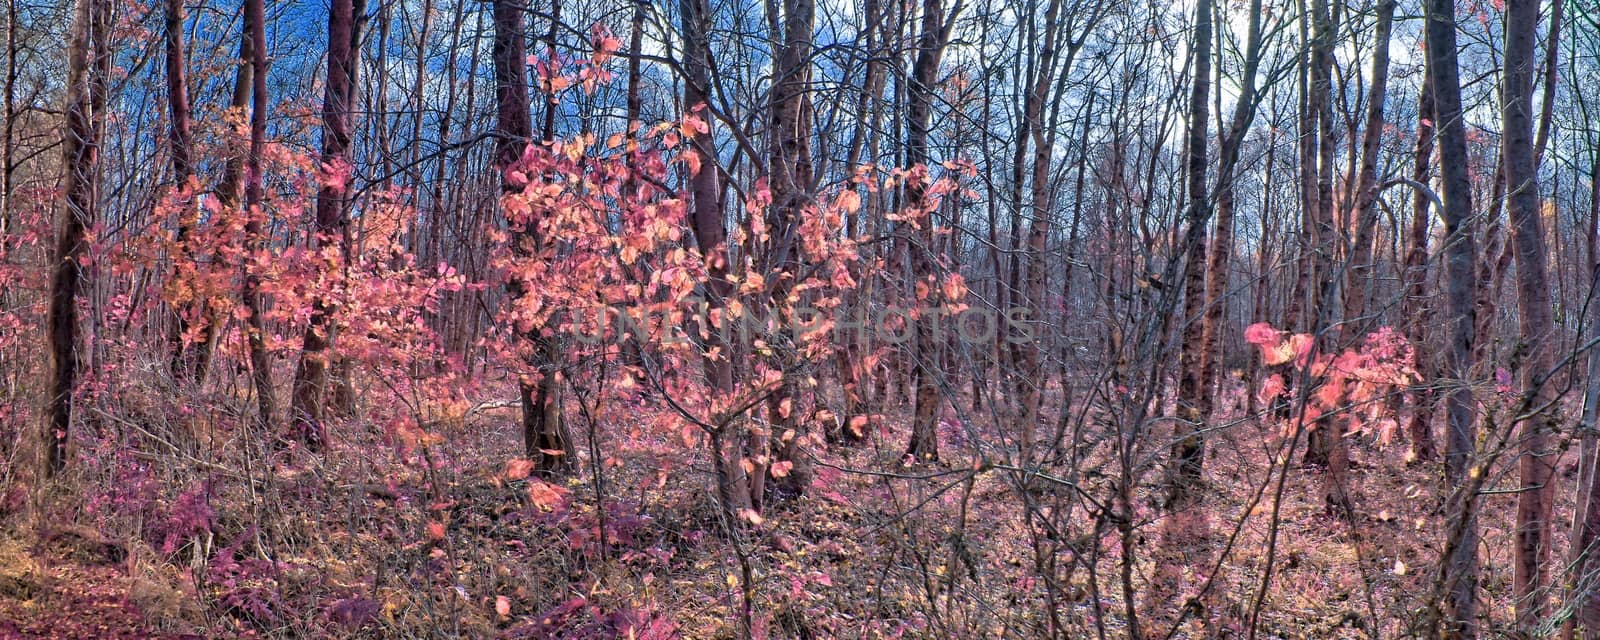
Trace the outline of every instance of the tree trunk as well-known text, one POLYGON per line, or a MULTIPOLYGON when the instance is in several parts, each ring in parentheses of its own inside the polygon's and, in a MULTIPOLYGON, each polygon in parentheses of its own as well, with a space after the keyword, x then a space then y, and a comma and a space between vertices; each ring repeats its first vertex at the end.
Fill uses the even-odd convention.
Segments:
MULTIPOLYGON (((494 167, 499 175, 502 197, 515 197, 524 186, 510 182, 506 173, 521 158, 533 135, 527 66, 525 8, 520 0, 496 0, 493 4, 494 41, 492 54, 496 89, 496 153, 494 167)), ((534 461, 536 472, 547 475, 570 470, 575 463, 573 444, 565 432, 559 402, 559 370, 553 338, 542 336, 538 326, 523 334, 533 352, 529 359, 538 369, 536 376, 524 376, 519 382, 525 456, 534 461)), ((513 229, 520 229, 513 241, 513 252, 521 259, 540 259, 541 240, 537 233, 537 219, 507 221, 513 229)), ((515 280, 507 285, 513 298, 528 294, 530 283, 515 280)))
POLYGON ((1377 6, 1376 29, 1376 47, 1373 54, 1371 80, 1361 144, 1361 159, 1354 212, 1357 231, 1349 255, 1344 292, 1344 310, 1339 342, 1341 347, 1356 347, 1368 323, 1364 320, 1366 295, 1373 270, 1373 243, 1377 225, 1378 171, 1378 155, 1384 124, 1384 111, 1389 61, 1389 44, 1396 0, 1380 0, 1377 6))
POLYGON ((1183 294, 1181 345, 1177 366, 1179 371, 1176 430, 1168 476, 1167 508, 1175 511, 1187 504, 1191 488, 1197 486, 1201 477, 1204 452, 1203 427, 1206 392, 1201 375, 1203 316, 1206 300, 1204 266, 1207 260, 1205 230, 1211 211, 1206 181, 1208 172, 1207 138, 1209 95, 1211 79, 1212 7, 1210 0, 1202 0, 1195 5, 1196 20, 1192 40, 1192 83, 1188 105, 1185 151, 1185 167, 1188 199, 1182 259, 1184 263, 1182 274, 1183 294))
MULTIPOLYGON (((1335 276, 1334 256, 1338 232, 1334 213, 1333 178, 1337 140, 1333 133, 1332 85, 1335 29, 1327 0, 1312 0, 1312 22, 1311 66, 1305 115, 1314 119, 1315 152, 1310 169, 1314 175, 1312 197, 1312 235, 1315 240, 1310 263, 1315 282, 1308 291, 1313 297, 1308 309, 1310 316, 1309 330, 1319 336, 1318 351, 1327 352, 1332 345, 1326 330, 1333 319, 1330 311, 1339 282, 1335 276)), ((1325 467, 1324 502, 1330 513, 1348 513, 1351 507, 1348 496, 1343 490, 1348 462, 1342 428, 1334 426, 1335 421, 1325 419, 1316 421, 1308 435, 1306 463, 1325 467)))
MULTIPOLYGON (((1600 600, 1596 596, 1598 563, 1593 548, 1600 535, 1600 459, 1600 436, 1595 429, 1600 419, 1600 348, 1590 347, 1587 358, 1586 384, 1578 432, 1580 438, 1579 469, 1572 532, 1569 539, 1567 590, 1567 602, 1577 613, 1563 625, 1562 640, 1578 637, 1588 638, 1600 631, 1600 600)), ((1585 344, 1600 339, 1600 260, 1596 253, 1600 243, 1600 148, 1595 148, 1591 153, 1589 226, 1587 230, 1588 257, 1591 267, 1591 289, 1586 301, 1587 310, 1585 344)))
POLYGON ((788 473, 771 478, 772 485, 790 495, 801 495, 811 479, 809 457, 803 453, 807 432, 798 414, 800 410, 795 336, 792 328, 793 280, 804 267, 798 236, 804 206, 813 200, 813 164, 810 142, 813 115, 810 93, 812 43, 815 6, 811 0, 784 0, 780 51, 776 58, 769 116, 769 187, 773 199, 768 227, 774 231, 766 260, 770 277, 770 302, 776 314, 778 337, 774 365, 784 372, 780 390, 768 397, 768 420, 771 426, 771 446, 776 460, 789 463, 788 473))
POLYGON ((88 248, 87 229, 97 218, 96 204, 103 114, 95 106, 104 102, 105 80, 98 72, 101 58, 110 55, 107 39, 111 4, 98 0, 78 0, 69 53, 66 106, 66 124, 62 141, 63 158, 62 205, 58 213, 56 243, 52 257, 53 271, 47 324, 52 376, 44 429, 44 476, 49 478, 66 467, 73 402, 79 371, 79 325, 77 297, 85 288, 86 276, 82 259, 88 248))
POLYGON ((1536 0, 1508 0, 1506 7, 1506 40, 1502 103, 1503 126, 1502 146, 1518 291, 1520 342, 1516 351, 1525 354, 1519 368, 1525 405, 1535 413, 1517 425, 1521 490, 1518 494, 1514 581, 1518 626, 1524 633, 1532 633, 1546 615, 1544 590, 1546 563, 1551 547, 1551 480, 1557 452, 1549 450, 1548 439, 1556 426, 1554 385, 1547 384, 1547 379, 1555 374, 1557 337, 1552 318, 1552 305, 1533 139, 1532 95, 1535 43, 1540 3, 1536 0))
POLYGON ((1421 382, 1410 390, 1412 411, 1406 431, 1411 439, 1411 460, 1424 462, 1434 460, 1438 454, 1431 424, 1434 408, 1434 390, 1429 386, 1435 375, 1435 363, 1438 358, 1427 346, 1428 331, 1426 286, 1428 270, 1428 248, 1431 220, 1430 210, 1432 201, 1428 194, 1417 186, 1430 183, 1436 117, 1434 105, 1431 66, 1426 66, 1418 103, 1418 126, 1413 159, 1413 215, 1408 238, 1409 245, 1404 262, 1402 288, 1405 293, 1401 309, 1409 341, 1415 348, 1416 365, 1421 382))
MULTIPOLYGON (((204 382, 225 320, 211 300, 200 300, 197 314, 204 322, 199 339, 195 345, 189 377, 196 382, 204 382)), ((249 19, 247 9, 236 60, 236 68, 229 109, 243 114, 250 111, 255 67, 252 40, 249 30, 249 19)), ((234 214, 238 210, 245 177, 245 169, 249 155, 248 148, 243 152, 234 151, 226 158, 222 177, 214 187, 220 210, 234 214)), ((220 256, 213 255, 213 263, 220 264, 220 256)))
MULTIPOLYGON (((1205 297, 1198 344, 1185 343, 1184 350, 1198 349, 1198 384, 1188 402, 1193 411, 1194 429, 1179 442, 1178 461, 1180 476, 1176 481, 1191 487, 1201 478, 1205 447, 1203 428, 1214 412, 1214 394, 1220 367, 1219 343, 1227 310, 1229 265, 1233 251, 1233 237, 1235 222, 1235 171, 1243 142, 1256 113, 1256 78, 1261 56, 1261 1, 1251 0, 1243 73, 1240 80, 1242 88, 1227 129, 1221 140, 1218 162, 1218 183, 1216 187, 1216 213, 1211 250, 1208 254, 1204 274, 1205 297)), ((1191 284, 1188 269, 1200 270, 1200 264, 1186 265, 1185 287, 1191 284)), ((1211 204, 1209 191, 1202 202, 1208 218, 1211 204)))
MULTIPOLYGON (((327 66, 323 109, 322 162, 327 170, 343 176, 334 180, 324 180, 316 198, 312 248, 336 246, 342 259, 340 265, 331 265, 330 271, 343 270, 342 263, 349 260, 348 210, 350 199, 347 151, 350 146, 355 89, 354 77, 359 38, 355 30, 356 14, 354 0, 332 0, 328 19, 327 66)), ((313 451, 321 450, 325 441, 326 397, 337 329, 334 319, 338 304, 333 295, 319 295, 313 300, 311 317, 302 339, 301 359, 293 383, 291 410, 295 437, 313 451)))
POLYGON ((1441 215, 1445 225, 1445 282, 1447 302, 1444 317, 1448 343, 1439 373, 1442 378, 1462 381, 1447 391, 1448 435, 1446 445, 1446 482, 1455 491, 1448 516, 1454 534, 1446 542, 1442 575, 1446 591, 1444 636, 1452 638, 1471 638, 1477 636, 1476 605, 1478 557, 1478 538, 1475 512, 1477 496, 1464 494, 1474 460, 1477 434, 1476 409, 1469 381, 1475 337, 1475 311, 1473 305, 1475 238, 1471 225, 1473 210, 1457 54, 1454 0, 1426 0, 1426 64, 1431 78, 1436 132, 1443 189, 1441 215))
MULTIPOLYGON (((185 23, 183 0, 166 0, 164 16, 165 68, 169 125, 169 150, 176 192, 184 196, 178 204, 180 209, 173 268, 170 279, 176 281, 193 278, 193 256, 189 246, 190 236, 198 223, 198 216, 192 205, 191 195, 193 171, 191 156, 192 150, 192 122, 187 79, 185 50, 182 31, 185 23)), ((175 380, 183 380, 191 373, 186 338, 190 325, 184 308, 202 309, 192 295, 180 299, 168 298, 173 307, 173 323, 169 337, 170 362, 169 371, 175 380)))
MULTIPOLYGON (((1358 348, 1367 323, 1363 318, 1372 267, 1372 248, 1377 220, 1377 199, 1379 188, 1377 170, 1379 146, 1385 121, 1383 116, 1389 61, 1389 44, 1396 0, 1380 0, 1377 7, 1375 46, 1372 61, 1372 73, 1362 140, 1360 165, 1354 212, 1357 231, 1347 259, 1343 292, 1343 313, 1336 349, 1358 348)), ((1347 479, 1349 454, 1341 420, 1324 422, 1328 435, 1328 468, 1324 478, 1324 501, 1328 505, 1347 509, 1351 507, 1347 479)))
MULTIPOLYGON (((908 105, 906 158, 909 166, 925 165, 930 160, 927 147, 938 68, 948 35, 942 0, 924 0, 922 19, 917 44, 918 51, 907 90, 908 105)), ((905 455, 913 462, 933 462, 939 459, 937 427, 942 399, 938 384, 939 342, 929 322, 921 320, 915 322, 914 374, 916 399, 911 436, 905 455)), ((910 272, 918 277, 937 277, 932 211, 915 238, 907 243, 910 272)), ((914 179, 907 186, 907 209, 926 209, 925 186, 914 179)), ((925 309, 938 309, 943 303, 941 286, 936 282, 929 282, 927 298, 915 301, 925 309)))
MULTIPOLYGON (((690 146, 699 158, 699 170, 688 177, 691 202, 689 216, 698 249, 706 263, 709 282, 706 287, 707 318, 718 315, 732 289, 728 276, 728 258, 724 223, 720 169, 714 146, 714 119, 709 112, 711 55, 709 40, 712 15, 708 0, 679 0, 683 34, 684 108, 703 120, 707 126, 689 137, 690 146)), ((747 474, 743 466, 744 436, 728 438, 735 422, 742 427, 744 421, 728 420, 717 424, 709 436, 720 499, 725 510, 734 515, 755 508, 750 483, 754 474, 747 474)), ((719 350, 722 357, 707 356, 703 361, 709 385, 715 392, 726 396, 734 392, 733 372, 719 331, 712 327, 707 329, 707 352, 719 350)))
MULTIPOLYGON (((246 240, 252 255, 264 250, 266 245, 262 222, 267 216, 262 206, 263 192, 262 162, 265 148, 266 126, 269 105, 266 89, 265 0, 246 0, 246 33, 251 42, 252 62, 252 108, 249 151, 246 171, 245 230, 246 240)), ((261 279, 246 257, 241 295, 250 313, 247 325, 247 343, 261 426, 269 432, 275 424, 275 393, 272 386, 271 364, 265 343, 264 301, 260 292, 261 279)))

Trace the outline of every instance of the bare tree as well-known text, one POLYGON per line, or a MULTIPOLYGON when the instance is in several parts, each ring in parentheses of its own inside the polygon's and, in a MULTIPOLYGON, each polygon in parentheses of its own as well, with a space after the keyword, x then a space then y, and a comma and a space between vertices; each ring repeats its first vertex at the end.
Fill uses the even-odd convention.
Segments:
POLYGON ((1426 60, 1432 88, 1434 121, 1443 187, 1441 214, 1445 225, 1444 257, 1446 300, 1444 317, 1447 341, 1439 373, 1458 382, 1446 392, 1448 421, 1446 445, 1446 481, 1453 490, 1449 512, 1449 529, 1440 576, 1447 595, 1443 634, 1453 638, 1469 638, 1477 636, 1476 606, 1478 575, 1478 543, 1475 489, 1467 484, 1476 458, 1477 420, 1472 388, 1464 382, 1470 377, 1475 336, 1474 261, 1477 251, 1472 225, 1472 199, 1457 53, 1454 0, 1429 0, 1425 5, 1426 35, 1426 60))
POLYGON ((1532 101, 1539 0, 1511 0, 1507 1, 1505 61, 1502 89, 1502 158, 1508 193, 1507 205, 1516 265, 1520 335, 1517 352, 1523 356, 1519 368, 1525 408, 1517 419, 1521 491, 1518 495, 1514 582, 1518 627, 1530 634, 1544 622, 1546 565, 1551 549, 1551 505, 1555 454, 1548 441, 1556 426, 1555 402, 1556 344, 1547 262, 1548 258, 1538 187, 1538 162, 1535 155, 1532 101))
MULTIPOLYGON (((949 36, 942 0, 924 0, 916 54, 907 90, 908 105, 906 154, 907 164, 913 166, 926 164, 929 160, 928 141, 938 71, 942 55, 949 36)), ((939 409, 943 400, 938 381, 939 344, 929 322, 917 322, 914 341, 915 413, 906 455, 911 460, 923 462, 937 461, 939 457, 937 428, 939 409)), ((933 226, 929 220, 915 236, 905 238, 911 273, 918 277, 936 277, 937 263, 934 254, 933 226)), ((926 207, 924 186, 913 181, 907 188, 908 208, 926 207)), ((929 297, 918 302, 931 309, 941 306, 941 287, 935 281, 928 287, 929 297)))

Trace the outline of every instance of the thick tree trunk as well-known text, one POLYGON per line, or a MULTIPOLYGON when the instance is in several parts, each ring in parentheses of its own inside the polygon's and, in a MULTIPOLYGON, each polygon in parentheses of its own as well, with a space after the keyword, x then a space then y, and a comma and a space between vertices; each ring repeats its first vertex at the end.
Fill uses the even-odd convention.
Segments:
POLYGON ((69 52, 65 125, 62 142, 63 160, 62 203, 58 214, 47 325, 52 377, 43 432, 44 476, 48 478, 66 467, 74 395, 79 372, 79 321, 76 298, 84 290, 86 277, 82 260, 88 248, 86 230, 97 218, 96 196, 99 173, 101 123, 103 115, 95 106, 104 103, 105 80, 99 73, 101 57, 107 56, 110 4, 101 0, 78 0, 69 52))
POLYGON ((1475 512, 1477 497, 1467 493, 1475 452, 1477 434, 1476 409, 1469 381, 1475 337, 1474 260, 1477 249, 1471 222, 1473 210, 1457 54, 1454 0, 1428 0, 1425 4, 1427 66, 1432 81, 1436 132, 1443 188, 1442 211, 1446 235, 1444 242, 1446 303, 1444 318, 1448 343, 1439 373, 1442 378, 1460 381, 1447 391, 1448 435, 1446 445, 1446 482, 1454 492, 1447 515, 1452 533, 1446 541, 1442 577, 1446 591, 1444 636, 1452 638, 1471 638, 1477 636, 1476 603, 1478 575, 1478 537, 1475 512))
MULTIPOLYGON (((354 27, 357 19, 354 0, 332 0, 328 21, 327 64, 323 110, 322 162, 330 171, 347 173, 356 85, 354 79, 359 38, 354 27)), ((325 440, 326 399, 337 329, 334 319, 338 304, 333 295, 318 295, 313 302, 311 318, 303 336, 300 362, 293 383, 291 410, 295 437, 313 451, 321 450, 325 440)), ((337 246, 343 262, 349 260, 348 210, 350 198, 348 174, 337 180, 325 180, 316 197, 312 247, 337 246)))
POLYGON ((1506 40, 1502 103, 1503 126, 1502 149, 1508 195, 1507 206, 1516 265, 1520 338, 1517 352, 1524 354, 1519 370, 1526 405, 1535 413, 1514 427, 1520 430, 1518 441, 1521 490, 1518 495, 1514 582, 1518 627, 1531 634, 1546 616, 1545 600, 1546 564, 1551 548, 1551 509, 1553 468, 1558 453, 1549 449, 1549 435, 1555 430, 1557 418, 1554 412, 1555 388, 1546 379, 1555 374, 1557 337, 1552 317, 1551 288, 1548 278, 1547 255, 1538 188, 1538 165, 1534 153, 1532 103, 1535 43, 1540 3, 1536 0, 1508 0, 1506 7, 1506 40))

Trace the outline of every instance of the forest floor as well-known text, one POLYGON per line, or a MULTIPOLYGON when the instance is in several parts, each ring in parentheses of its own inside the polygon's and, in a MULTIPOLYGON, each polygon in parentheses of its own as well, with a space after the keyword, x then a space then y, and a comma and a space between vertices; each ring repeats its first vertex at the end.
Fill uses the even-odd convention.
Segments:
MULTIPOLYGON (((953 411, 943 421, 944 464, 900 467, 897 428, 862 446, 821 451, 807 497, 772 504, 761 523, 731 540, 711 505, 709 464, 688 437, 617 408, 602 441, 602 478, 588 471, 567 481, 540 482, 506 464, 520 448, 514 410, 490 409, 410 442, 375 425, 354 426, 324 455, 284 451, 269 467, 239 444, 246 435, 220 428, 160 456, 118 457, 121 466, 82 473, 75 505, 8 517, 0 534, 0 638, 277 637, 735 638, 744 618, 757 638, 1040 638, 1053 626, 1065 637, 1125 637, 1124 579, 1154 637, 1241 637, 1254 611, 1262 638, 1403 637, 1423 615, 1444 526, 1436 513, 1438 464, 1406 464, 1403 443, 1353 445, 1356 517, 1330 518, 1322 506, 1319 472, 1290 466, 1275 510, 1279 474, 1267 472, 1271 429, 1242 421, 1211 440, 1198 544, 1177 557, 1163 549, 1166 515, 1142 506, 1127 535, 1140 559, 1126 577, 1120 573, 1121 538, 1116 526, 1098 526, 1060 485, 1030 489, 1030 501, 1078 511, 1062 517, 1069 529, 1044 535, 1025 520, 1015 479, 983 467, 953 411), (1152 584, 1174 574, 1182 592, 1193 596, 1217 567, 1216 578, 1191 615, 1175 623, 1183 597, 1166 602, 1152 584), (1040 580, 1041 548, 1051 553, 1056 585, 1040 580), (1269 588, 1259 593, 1271 549, 1273 575, 1269 588)), ((1514 494, 1491 494, 1482 510, 1485 615, 1489 629, 1509 618, 1511 520, 1514 494)), ((1083 474, 1079 487, 1090 495, 1114 493, 1108 466, 1083 474)), ((1147 479, 1138 490, 1145 497, 1158 491, 1147 479)))

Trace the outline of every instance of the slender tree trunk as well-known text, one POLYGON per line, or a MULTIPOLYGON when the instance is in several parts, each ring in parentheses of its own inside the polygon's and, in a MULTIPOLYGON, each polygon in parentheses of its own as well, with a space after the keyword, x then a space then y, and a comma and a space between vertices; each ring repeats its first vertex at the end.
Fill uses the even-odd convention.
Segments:
MULTIPOLYGON (((1411 458, 1416 461, 1432 461, 1439 455, 1431 426, 1435 399, 1432 385, 1438 357, 1427 345, 1429 323, 1427 317, 1428 246, 1430 234, 1432 200, 1426 192, 1414 186, 1412 217, 1404 266, 1402 284, 1405 294, 1401 309, 1410 343, 1415 347, 1416 364, 1422 383, 1411 388, 1412 410, 1407 429, 1411 442, 1411 458)), ((1426 66, 1418 103, 1418 126, 1413 158, 1412 180, 1418 185, 1427 185, 1430 181, 1436 116, 1434 107, 1432 66, 1426 66)))
POLYGON ((4 119, 0 126, 0 242, 10 234, 13 224, 13 208, 12 195, 15 177, 13 164, 16 140, 15 132, 16 108, 16 87, 18 72, 18 44, 16 36, 18 21, 17 0, 6 0, 6 24, 4 85, 0 89, 0 119, 4 119))
MULTIPOLYGON (((1046 276, 1045 251, 1049 233, 1052 204, 1050 179, 1054 134, 1044 116, 1057 61, 1056 54, 1066 41, 1058 35, 1061 29, 1061 0, 1050 0, 1046 10, 1043 41, 1027 43, 1038 47, 1040 54, 1024 99, 1024 129, 1019 133, 1018 151, 1021 156, 1031 139, 1033 153, 1030 162, 1018 163, 1018 177, 1023 166, 1031 167, 1032 172, 1028 179, 1030 214, 1027 230, 1025 251, 1013 257, 1012 293, 1018 301, 1000 308, 1027 307, 1035 317, 1044 310, 1046 276), (1025 271, 1015 268, 1025 262, 1025 271)), ((1017 391, 1018 400, 1012 417, 1018 428, 1019 461, 1025 466, 1031 463, 1036 442, 1042 394, 1042 343, 1026 344, 1019 340, 1011 342, 1013 382, 1009 386, 1017 391)), ((1021 231, 1014 226, 1013 235, 1021 231)), ((1021 190, 1020 182, 1014 188, 1021 190)))
MULTIPOLYGON (((1389 62, 1389 44, 1396 1, 1381 0, 1377 6, 1376 45, 1372 60, 1372 75, 1363 134, 1354 213, 1357 231, 1346 265, 1343 293, 1343 314, 1336 349, 1356 347, 1363 334, 1365 303, 1372 271, 1372 247, 1377 221, 1377 198, 1379 188, 1377 170, 1379 145, 1385 123, 1383 114, 1389 62)), ((1347 510, 1351 507, 1348 486, 1349 453, 1342 420, 1324 421, 1327 433, 1328 465, 1323 488, 1325 505, 1347 510)))
MULTIPOLYGON (((263 206, 263 161, 269 104, 266 89, 267 61, 265 31, 265 0, 245 0, 246 31, 251 42, 252 64, 252 108, 249 151, 246 169, 245 228, 246 241, 252 255, 265 250, 266 240, 262 222, 267 216, 263 206)), ((265 306, 262 294, 260 277, 248 258, 243 266, 244 277, 241 295, 250 313, 246 329, 247 345, 257 399, 258 413, 262 429, 269 431, 274 427, 276 399, 272 384, 271 362, 265 343, 265 306)))
POLYGON ((769 226, 775 233, 766 258, 771 280, 770 301, 778 322, 779 356, 774 363, 784 374, 779 391, 768 397, 768 421, 772 429, 769 440, 778 460, 790 464, 787 474, 773 478, 773 484, 791 495, 802 494, 811 477, 809 457, 802 452, 807 431, 799 418, 798 365, 790 297, 794 294, 792 282, 804 266, 798 237, 803 209, 813 198, 813 163, 810 142, 813 115, 810 94, 812 42, 815 6, 811 0, 783 0, 782 45, 775 61, 769 118, 768 182, 773 201, 769 226))
MULTIPOLYGON (((1335 275, 1336 240, 1338 236, 1333 201, 1333 176, 1337 144, 1333 129, 1332 88, 1335 38, 1336 31, 1328 0, 1311 0, 1312 41, 1310 78, 1306 115, 1314 119, 1315 153, 1310 159, 1313 176, 1312 187, 1311 227, 1314 240, 1311 261, 1315 282, 1308 291, 1312 297, 1308 310, 1310 317, 1309 329, 1317 334, 1319 351, 1328 352, 1332 336, 1325 331, 1333 318, 1330 308, 1339 283, 1335 275)), ((1308 434, 1306 463, 1325 467, 1324 492, 1325 505, 1331 513, 1347 512, 1352 508, 1347 495, 1342 490, 1348 461, 1341 428, 1334 426, 1334 420, 1318 420, 1308 434)))
MULTIPOLYGON (((176 281, 193 278, 193 256, 189 246, 190 237, 198 223, 198 215, 189 196, 192 189, 192 122, 188 89, 183 31, 185 21, 183 0, 167 0, 165 4, 164 27, 167 103, 169 114, 169 150, 176 192, 185 196, 178 204, 180 209, 173 268, 170 279, 176 281)), ((183 380, 189 373, 186 336, 190 327, 184 307, 200 308, 189 295, 179 299, 168 298, 173 307, 173 323, 169 337, 170 362, 169 369, 175 380, 183 380)))
MULTIPOLYGON (((835 369, 840 373, 846 411, 838 427, 827 432, 829 441, 853 444, 865 441, 871 430, 871 410, 868 400, 868 386, 873 378, 869 369, 863 365, 860 355, 866 332, 859 330, 842 344, 836 353, 835 369)), ((883 66, 878 36, 879 28, 865 28, 865 52, 864 73, 856 104, 857 121, 853 130, 842 169, 847 174, 853 173, 861 163, 871 125, 868 114, 882 111, 876 107, 881 102, 883 66)), ((870 300, 870 289, 864 288, 847 295, 844 312, 861 314, 870 300)), ((879 0, 864 0, 864 25, 882 24, 884 18, 879 0)), ((860 215, 850 215, 846 220, 846 236, 853 238, 858 237, 860 215)), ((859 279, 860 273, 851 267, 851 276, 859 279)), ((864 215, 870 215, 873 207, 864 207, 864 215)), ((875 198, 877 194, 869 193, 868 198, 875 198)))
MULTIPOLYGON (((493 56, 496 86, 496 157, 494 165, 500 180, 502 197, 516 197, 524 186, 510 181, 506 174, 521 158, 533 135, 527 67, 525 8, 520 0, 496 0, 493 4, 494 33, 493 56)), ((536 471, 547 475, 571 469, 575 462, 572 441, 564 432, 559 399, 559 368, 555 362, 554 347, 537 327, 525 333, 533 353, 531 359, 538 369, 537 378, 525 377, 519 382, 525 455, 535 462, 536 471)), ((541 240, 537 232, 537 219, 510 220, 511 228, 520 230, 513 241, 513 250, 520 259, 534 259, 541 255, 541 240)), ((514 280, 509 286, 512 297, 521 297, 528 292, 529 283, 514 280)), ((554 135, 551 126, 546 126, 546 139, 554 135)))
POLYGON ((1390 37, 1396 0, 1380 0, 1378 4, 1375 31, 1376 45, 1372 60, 1371 84, 1369 88, 1366 117, 1361 138, 1361 164, 1358 172, 1354 213, 1357 232, 1350 250, 1344 290, 1344 309, 1339 342, 1341 347, 1354 347, 1363 333, 1366 296, 1373 273, 1373 244, 1377 226, 1378 158, 1384 125, 1384 108, 1388 75, 1390 37))
MULTIPOLYGON (((679 0, 683 34, 684 104, 686 111, 704 121, 707 125, 690 136, 689 143, 699 160, 699 170, 689 176, 689 190, 692 202, 689 217, 699 251, 706 262, 709 281, 706 290, 707 318, 719 315, 732 288, 728 275, 729 266, 723 212, 721 176, 714 145, 714 119, 708 111, 711 94, 711 54, 709 42, 712 15, 708 0, 679 0)), ((709 435, 720 500, 724 509, 733 514, 752 509, 755 503, 750 487, 752 474, 747 474, 742 464, 744 437, 730 438, 732 420, 717 425, 709 435)), ((731 394, 734 389, 733 370, 725 354, 721 358, 706 357, 703 362, 710 387, 718 393, 731 394)), ((726 354, 727 350, 716 327, 710 327, 706 332, 709 338, 706 350, 718 349, 726 354)))
MULTIPOLYGON (((1187 402, 1191 409, 1194 428, 1179 441, 1175 456, 1181 475, 1175 480, 1191 488, 1201 477, 1205 446, 1203 428, 1214 412, 1214 394, 1220 367, 1218 347, 1227 309, 1229 264, 1232 256, 1235 219, 1235 171, 1243 142, 1256 113, 1256 78, 1261 56, 1261 1, 1251 0, 1241 92, 1221 141, 1218 162, 1218 183, 1216 187, 1216 216, 1210 253, 1203 253, 1206 260, 1203 276, 1195 274, 1202 267, 1195 259, 1185 264, 1186 308, 1194 280, 1203 277, 1204 299, 1196 302, 1200 312, 1199 341, 1185 341, 1184 350, 1198 350, 1191 358, 1198 361, 1197 376, 1187 402)), ((1202 217, 1209 217, 1212 204, 1209 191, 1189 204, 1206 207, 1202 217)), ((1205 171, 1205 158, 1203 152, 1199 158, 1202 179, 1205 171)), ((1184 387, 1180 377, 1180 399, 1184 387)), ((1201 219, 1193 223, 1203 225, 1206 220, 1201 219)), ((1186 313, 1192 326, 1195 319, 1186 313)), ((1198 159, 1191 155, 1191 163, 1198 159)), ((1185 376, 1192 374, 1185 368, 1185 376)))
MULTIPOLYGON (((1579 468, 1572 533, 1569 540, 1567 589, 1568 603, 1577 613, 1563 625, 1562 640, 1571 640, 1578 632, 1585 639, 1600 631, 1600 600, 1596 596, 1599 562, 1593 546, 1600 537, 1600 470, 1600 434, 1595 430, 1600 419, 1600 348, 1590 347, 1587 358, 1586 382, 1578 433, 1580 439, 1579 468)), ((1591 152, 1589 221, 1586 236, 1588 247, 1587 257, 1591 265, 1590 290, 1585 302, 1587 310, 1585 344, 1600 340, 1600 256, 1597 251, 1600 246, 1600 147, 1591 152)))
MULTIPOLYGON (((229 109, 242 115, 250 113, 252 97, 255 63, 252 37, 249 32, 250 20, 246 9, 236 63, 236 68, 229 109)), ((200 339, 196 342, 190 378, 198 382, 204 381, 226 320, 219 311, 219 307, 210 300, 201 300, 198 314, 204 323, 200 339)), ((245 171, 249 156, 248 143, 244 151, 235 151, 226 158, 222 177, 214 187, 220 210, 235 214, 239 209, 241 195, 244 189, 245 171)), ((213 264, 221 264, 220 255, 213 255, 213 264)))
MULTIPOLYGON (((947 38, 943 0, 924 0, 922 19, 917 44, 917 53, 907 89, 908 104, 906 157, 908 166, 924 165, 929 161, 928 138, 938 69, 947 38)), ((937 425, 943 398, 938 383, 939 344, 929 321, 916 321, 915 326, 914 374, 916 400, 911 436, 906 453, 907 459, 918 462, 933 462, 939 459, 937 425)), ((916 276, 937 278, 932 215, 931 211, 916 238, 908 242, 910 272, 916 276)), ((926 209, 925 186, 913 180, 907 187, 907 208, 926 209)), ((938 281, 928 282, 928 297, 916 301, 927 309, 937 309, 943 304, 942 289, 938 281)))
POLYGON ((1204 391, 1201 378, 1203 315, 1205 304, 1206 227, 1211 211, 1206 181, 1208 172, 1207 138, 1209 93, 1211 87, 1212 7, 1210 0, 1201 0, 1195 7, 1196 20, 1192 38, 1191 85, 1186 117, 1185 170, 1188 203, 1185 218, 1182 282, 1184 286, 1179 367, 1177 432, 1169 470, 1167 506, 1170 510, 1186 504, 1190 488, 1197 485, 1201 476, 1204 451, 1203 428, 1204 391))

